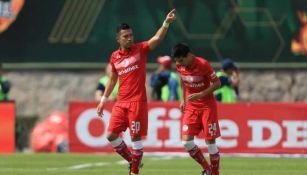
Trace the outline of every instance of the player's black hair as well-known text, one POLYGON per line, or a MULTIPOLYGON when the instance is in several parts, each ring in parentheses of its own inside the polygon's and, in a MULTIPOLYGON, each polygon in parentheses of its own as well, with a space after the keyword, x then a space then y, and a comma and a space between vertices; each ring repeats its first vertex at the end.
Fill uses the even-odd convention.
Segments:
POLYGON ((182 57, 186 57, 190 51, 190 49, 188 45, 184 43, 179 43, 175 45, 172 50, 172 54, 171 55, 173 59, 182 57))
POLYGON ((116 33, 118 33, 122 30, 132 29, 131 28, 127 23, 122 23, 118 25, 116 29, 116 33))

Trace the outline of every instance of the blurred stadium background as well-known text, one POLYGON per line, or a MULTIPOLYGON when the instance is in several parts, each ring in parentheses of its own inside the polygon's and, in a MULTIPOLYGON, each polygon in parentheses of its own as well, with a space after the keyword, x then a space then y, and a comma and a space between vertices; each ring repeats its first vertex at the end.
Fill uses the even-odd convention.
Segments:
MULTIPOLYGON (((117 166, 100 166, 104 161, 98 160, 100 156, 90 154, 81 156, 73 154, 57 155, 25 155, 24 152, 32 152, 30 135, 34 126, 54 116, 66 117, 67 121, 65 125, 67 131, 69 125, 69 138, 75 137, 75 141, 68 140, 72 152, 110 152, 110 147, 100 148, 99 142, 85 146, 82 141, 76 141, 78 134, 70 130, 77 125, 76 117, 83 112, 80 108, 87 106, 86 110, 95 108, 94 96, 96 85, 102 75, 111 53, 118 48, 115 38, 115 29, 118 23, 127 21, 133 28, 136 42, 149 39, 161 25, 166 13, 174 7, 177 11, 177 19, 170 29, 163 43, 148 56, 147 76, 158 66, 156 59, 158 55, 169 55, 172 46, 178 42, 186 42, 191 46, 193 53, 209 60, 215 69, 219 69, 223 58, 232 58, 241 70, 240 103, 236 104, 230 109, 221 105, 222 120, 232 119, 249 135, 240 140, 241 146, 231 149, 223 148, 229 157, 222 164, 222 174, 265 174, 269 175, 290 174, 302 175, 307 173, 306 165, 307 140, 307 0, 196 0, 192 1, 176 0, 167 0, 147 1, 133 0, 127 1, 111 0, 0 0, 0 61, 6 75, 13 85, 9 94, 10 102, 0 103, 0 159, 0 174, 23 174, 24 169, 29 174, 60 174, 100 174, 104 169, 106 174, 118 174, 126 172, 112 172, 117 166), (260 130, 254 130, 237 121, 240 116, 248 124, 249 111, 256 114, 251 119, 269 120, 277 123, 281 133, 280 140, 273 145, 258 149, 248 148, 248 141, 255 139, 253 133, 260 130), (263 157, 270 155, 301 157, 300 159, 274 159, 262 158, 251 160, 244 158, 233 158, 231 152, 246 153, 263 157), (87 163, 92 165, 77 172, 68 167, 87 163), (44 168, 41 169, 23 162, 32 160, 44 168), (4 147, 9 136, 14 140, 9 142, 10 148, 4 147), (291 128, 288 121, 296 122, 296 128, 291 128), (13 155, 1 155, 8 152, 20 152, 13 155), (235 113, 238 108, 243 110, 235 113), (54 168, 58 170, 51 170, 47 168, 54 168), (10 4, 12 9, 5 5, 10 4), (246 161, 251 161, 242 166, 246 161), (72 161, 80 158, 80 161, 72 161), (61 159, 65 159, 62 164, 61 159)), ((151 162, 144 169, 144 174, 171 174, 160 170, 156 162, 147 157, 146 161, 151 162)), ((176 157, 178 165, 173 165, 173 174, 180 174, 176 170, 181 162, 191 170, 185 174, 195 173, 192 161, 176 157)), ((262 125, 264 129, 262 141, 267 141, 279 134, 262 125)), ((157 104, 152 102, 151 109, 160 106, 171 112, 177 104, 157 104)), ((103 155, 108 163, 119 161, 117 156, 103 155)), ((93 136, 103 135, 102 131, 88 129, 93 136)), ((151 153, 165 151, 161 149, 149 148, 151 153)), ((104 125, 95 121, 90 127, 99 127, 104 125)), ((171 152, 183 150, 177 148, 165 148, 171 152)), ((177 119, 165 114, 167 119, 162 120, 177 119)))

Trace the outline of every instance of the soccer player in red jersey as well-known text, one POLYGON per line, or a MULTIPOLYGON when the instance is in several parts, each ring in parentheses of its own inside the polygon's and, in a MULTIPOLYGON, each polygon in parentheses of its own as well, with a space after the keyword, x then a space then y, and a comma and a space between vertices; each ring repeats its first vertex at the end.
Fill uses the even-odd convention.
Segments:
POLYGON ((169 25, 176 19, 175 8, 167 14, 163 24, 153 37, 147 41, 138 43, 134 43, 134 38, 132 30, 129 25, 124 23, 118 26, 117 31, 117 41, 119 44, 119 49, 112 53, 110 60, 110 64, 112 65, 112 73, 109 81, 108 82, 104 93, 97 108, 97 115, 102 118, 103 114, 103 110, 107 99, 115 86, 117 79, 119 79, 119 87, 117 101, 113 108, 108 128, 108 133, 107 138, 117 153, 130 163, 130 170, 129 174, 133 175, 139 173, 139 168, 143 154, 142 136, 147 136, 148 121, 147 100, 145 85, 146 73, 146 62, 147 56, 150 51, 155 49, 164 38, 167 32, 169 25), (124 141, 118 135, 123 132, 129 127, 132 143, 132 153, 127 147, 124 141))
POLYGON ((203 169, 202 175, 219 175, 219 162, 220 158, 218 149, 215 142, 215 139, 220 136, 220 132, 217 114, 217 107, 213 92, 220 87, 220 82, 213 69, 210 65, 207 60, 196 56, 191 53, 189 48, 186 44, 180 43, 173 48, 172 53, 173 58, 176 60, 176 68, 181 78, 182 92, 182 100, 180 106, 182 113, 183 111, 182 130, 182 138, 184 146, 189 153, 191 157, 201 165, 203 169), (194 142, 194 137, 200 133, 203 130, 210 157, 211 166, 208 164, 201 151, 194 142))

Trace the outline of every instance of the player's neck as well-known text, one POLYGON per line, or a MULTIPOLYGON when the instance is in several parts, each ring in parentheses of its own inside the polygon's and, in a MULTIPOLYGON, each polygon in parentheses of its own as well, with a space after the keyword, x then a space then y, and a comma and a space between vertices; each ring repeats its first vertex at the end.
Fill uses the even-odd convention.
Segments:
POLYGON ((188 61, 187 66, 185 67, 190 68, 191 68, 192 65, 195 59, 195 56, 191 54, 190 56, 189 54, 188 61))
POLYGON ((132 49, 132 47, 126 48, 128 47, 120 47, 121 51, 126 52, 130 52, 132 49))

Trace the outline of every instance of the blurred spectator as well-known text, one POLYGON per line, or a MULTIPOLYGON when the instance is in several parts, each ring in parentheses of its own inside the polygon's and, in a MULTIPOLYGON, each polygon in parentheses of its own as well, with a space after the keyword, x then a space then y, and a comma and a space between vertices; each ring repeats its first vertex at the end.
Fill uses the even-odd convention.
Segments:
POLYGON ((8 101, 8 94, 10 90, 11 85, 7 78, 4 75, 4 69, 3 71, 2 66, 0 63, 0 101, 8 101))
POLYGON ((178 88, 180 88, 179 83, 179 79, 177 73, 173 72, 172 72, 171 68, 172 64, 171 58, 168 56, 159 56, 157 59, 159 66, 155 72, 151 75, 150 81, 150 85, 152 89, 152 91, 151 95, 153 100, 166 101, 175 101, 179 99, 180 95, 178 88))
MULTIPOLYGON (((112 70, 111 64, 108 64, 106 67, 105 71, 105 75, 101 77, 98 84, 96 88, 95 97, 96 101, 100 101, 101 98, 105 90, 105 88, 111 74, 111 70, 112 70)), ((110 101, 115 101, 117 97, 118 91, 118 83, 119 85, 118 80, 114 88, 114 89, 110 95, 108 99, 110 101)))
POLYGON ((221 87, 215 91, 214 92, 214 93, 216 100, 225 103, 233 103, 237 101, 239 93, 239 86, 240 80, 239 71, 237 67, 233 61, 231 59, 227 58, 222 63, 222 68, 216 74, 219 78, 221 83, 221 87))
POLYGON ((31 135, 31 140, 32 150, 35 152, 67 152, 68 150, 68 119, 66 114, 62 112, 53 112, 49 117, 48 115, 47 119, 36 125, 33 129, 31 135))

